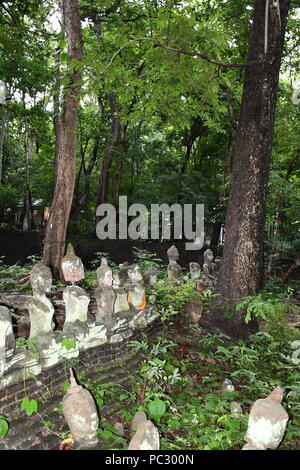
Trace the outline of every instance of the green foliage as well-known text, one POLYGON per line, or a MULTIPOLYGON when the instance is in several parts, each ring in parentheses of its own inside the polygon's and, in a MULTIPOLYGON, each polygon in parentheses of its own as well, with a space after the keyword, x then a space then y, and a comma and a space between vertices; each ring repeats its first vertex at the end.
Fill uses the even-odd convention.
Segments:
POLYGON ((165 269, 162 265, 161 263, 161 259, 157 257, 156 253, 152 253, 145 249, 141 249, 136 247, 133 247, 133 252, 134 262, 138 264, 143 272, 147 270, 149 268, 153 268, 157 274, 160 278, 164 276, 165 276, 165 269))
MULTIPOLYGON (((81 379, 82 384, 91 391, 100 409, 113 402, 122 403, 122 411, 114 413, 126 428, 126 423, 131 421, 136 411, 143 409, 158 426, 162 450, 219 450, 240 449, 243 445, 250 407, 256 399, 266 397, 278 384, 287 390, 283 405, 288 411, 290 418, 284 440, 280 448, 294 448, 298 436, 299 424, 299 385, 300 381, 299 368, 291 359, 292 350, 291 343, 284 338, 274 337, 265 331, 251 336, 248 341, 229 342, 227 335, 202 335, 199 340, 197 360, 191 360, 190 354, 181 355, 182 345, 161 336, 150 340, 145 336, 139 341, 132 341, 129 346, 144 357, 140 367, 131 379, 131 384, 104 383, 81 379), (225 378, 230 378, 236 387, 235 391, 226 393, 222 392, 221 385, 225 378), (232 400, 238 400, 242 407, 243 412, 237 417, 231 413, 230 407, 232 400)), ((127 439, 119 437, 115 428, 107 419, 103 417, 98 433, 103 449, 126 449, 128 445, 127 439)), ((185 345, 187 340, 183 337, 181 344, 185 345)))
POLYGON ((300 309, 298 306, 291 302, 290 298, 293 292, 289 287, 285 293, 274 293, 266 291, 263 291, 256 296, 249 296, 244 298, 241 302, 236 305, 236 310, 245 309, 246 311, 245 322, 248 323, 251 319, 256 318, 263 321, 263 329, 275 337, 289 339, 300 337, 299 332, 288 325, 289 316, 296 313, 300 313, 300 309))
POLYGON ((7 419, 4 415, 0 415, 0 437, 3 437, 8 433, 9 429, 9 424, 7 419))
POLYGON ((156 285, 154 290, 153 289, 149 298, 156 306, 160 312, 162 321, 166 321, 171 317, 183 311, 183 309, 187 302, 192 298, 196 298, 204 304, 202 305, 207 305, 208 299, 212 296, 212 292, 209 289, 202 292, 195 291, 195 283, 192 281, 177 285, 169 281, 156 285))
POLYGON ((110 449, 121 449, 125 450, 127 447, 127 440, 124 438, 118 435, 118 433, 116 429, 112 424, 107 421, 102 421, 101 426, 98 430, 97 433, 100 439, 106 441, 107 446, 109 442, 109 445, 110 449))
POLYGON ((17 189, 8 184, 6 184, 0 186, 0 207, 4 208, 17 206, 18 201, 18 193, 17 189))

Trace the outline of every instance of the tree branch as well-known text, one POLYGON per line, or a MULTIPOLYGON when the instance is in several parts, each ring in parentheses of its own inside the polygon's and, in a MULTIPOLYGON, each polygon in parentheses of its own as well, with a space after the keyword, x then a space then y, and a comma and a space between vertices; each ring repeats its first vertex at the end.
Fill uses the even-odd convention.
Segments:
POLYGON ((218 66, 225 68, 237 68, 241 69, 246 67, 246 64, 230 64, 220 61, 213 59, 202 53, 197 52, 193 52, 175 48, 159 43, 157 43, 155 38, 133 38, 127 42, 120 48, 116 52, 112 57, 107 65, 104 70, 105 71, 111 64, 117 55, 130 44, 139 41, 146 41, 146 40, 150 41, 155 42, 154 47, 162 48, 173 52, 190 56, 196 58, 200 58, 218 66))
POLYGON ((226 68, 243 68, 247 65, 243 64, 230 64, 219 61, 211 58, 202 53, 186 51, 181 49, 174 48, 169 46, 158 43, 155 43, 153 47, 157 47, 165 49, 173 52, 190 56, 200 58, 209 62, 216 65, 226 68))

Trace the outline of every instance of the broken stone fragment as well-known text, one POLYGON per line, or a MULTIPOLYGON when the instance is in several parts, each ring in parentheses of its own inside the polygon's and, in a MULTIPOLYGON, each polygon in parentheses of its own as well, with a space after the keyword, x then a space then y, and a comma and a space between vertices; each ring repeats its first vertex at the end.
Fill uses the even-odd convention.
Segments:
POLYGON ((131 426, 131 431, 134 432, 138 429, 139 426, 147 421, 147 417, 146 413, 142 411, 137 411, 139 412, 136 412, 133 418, 131 426))
POLYGON ((114 305, 114 313, 116 314, 130 310, 130 307, 128 301, 128 295, 125 289, 121 287, 119 288, 114 288, 114 290, 116 297, 114 305))
POLYGON ((184 310, 186 314, 190 319, 193 323, 198 324, 199 321, 203 312, 203 304, 200 298, 196 296, 190 300, 185 304, 184 310))
POLYGON ((63 297, 65 304, 65 321, 64 325, 63 330, 65 334, 76 332, 76 331, 84 333, 88 331, 87 321, 88 315, 88 307, 90 300, 89 296, 83 289, 78 286, 69 286, 64 289, 63 293, 63 297))
POLYGON ((159 434, 158 430, 151 421, 141 422, 138 427, 136 432, 130 442, 127 450, 159 450, 159 434))
POLYGON ((130 266, 129 267, 127 271, 127 272, 129 280, 132 283, 139 283, 143 278, 141 271, 138 265, 136 264, 134 264, 130 266))
POLYGON ((172 262, 173 264, 170 263, 168 266, 167 270, 168 274, 168 279, 171 281, 176 281, 176 282, 181 280, 181 268, 176 262, 172 262))
POLYGON ((30 322, 30 339, 36 338, 40 345, 43 344, 50 344, 52 340, 54 323, 53 322, 54 308, 50 300, 46 297, 46 293, 50 291, 52 284, 52 276, 50 268, 42 264, 38 264, 33 267, 30 274, 30 280, 32 287, 33 295, 25 305, 29 312, 30 322))
POLYGON ((213 262, 214 257, 213 252, 209 249, 207 249, 204 253, 203 273, 201 275, 201 281, 209 288, 213 289, 216 283, 217 278, 216 280, 214 269, 215 271, 215 265, 213 262))
POLYGON ((66 282, 72 282, 72 286, 76 282, 84 279, 84 268, 81 259, 75 255, 73 246, 69 243, 66 254, 63 258, 61 264, 63 274, 66 282))
POLYGON ((0 306, 0 377, 4 373, 5 367, 6 362, 11 358, 15 350, 15 338, 13 332, 11 317, 11 314, 8 308, 4 306, 0 306))
POLYGON ((259 450, 273 449, 277 448, 283 438, 285 431, 287 422, 289 417, 287 413, 281 404, 284 390, 280 387, 276 387, 267 398, 257 400, 253 405, 250 412, 247 431, 244 438, 247 443, 259 450))
POLYGON ((259 450, 255 447, 249 444, 245 444, 242 448, 242 450, 257 450, 255 451, 259 450))
POLYGON ((228 379, 225 379, 222 384, 222 391, 225 392, 233 392, 235 390, 234 387, 233 383, 228 379))
POLYGON ((114 426, 119 436, 123 437, 124 435, 124 427, 122 423, 118 422, 116 422, 114 426))
POLYGON ((242 413, 242 408, 240 404, 241 403, 236 402, 232 402, 231 405, 231 413, 234 417, 239 418, 242 413))
POLYGON ((173 245, 167 251, 167 255, 169 259, 169 262, 174 261, 176 262, 179 258, 179 253, 177 248, 173 245))
POLYGON ((99 287, 95 291, 95 296, 97 303, 96 324, 103 324, 108 325, 111 321, 113 312, 116 298, 115 292, 112 286, 113 284, 113 274, 112 269, 108 266, 106 258, 102 258, 101 265, 97 270, 97 276, 99 287))
POLYGON ((149 267, 144 273, 144 285, 147 287, 151 287, 155 285, 157 281, 157 274, 155 269, 151 267, 149 267))
POLYGON ((196 280, 200 279, 201 272, 201 268, 199 263, 195 262, 191 262, 189 265, 190 269, 190 273, 191 277, 192 280, 196 280))
POLYGON ((102 324, 106 325, 110 321, 114 311, 114 307, 116 299, 116 294, 112 287, 97 287, 94 294, 97 303, 96 324, 102 324))
POLYGON ((35 265, 32 269, 30 273, 30 282, 32 287, 33 295, 41 295, 46 293, 50 291, 52 284, 52 274, 50 268, 44 264, 40 263, 40 264, 35 265))
POLYGON ((145 290, 140 284, 136 283, 137 284, 131 284, 127 287, 128 291, 128 297, 127 299, 128 303, 132 309, 137 310, 142 310, 147 307, 146 306, 146 297, 145 290))
POLYGON ((104 287, 112 287, 113 281, 113 275, 112 270, 108 265, 106 258, 102 258, 100 267, 97 270, 97 278, 99 286, 104 287))
POLYGON ((177 248, 174 245, 167 250, 167 254, 169 259, 169 263, 167 268, 168 278, 171 282, 173 282, 178 283, 181 279, 181 267, 177 262, 179 255, 177 248))
POLYGON ((99 425, 99 421, 96 406, 93 398, 89 391, 76 383, 72 369, 70 369, 70 379, 71 385, 68 389, 63 399, 62 406, 62 410, 73 437, 79 448, 87 448, 96 446, 98 442, 97 431, 99 425))

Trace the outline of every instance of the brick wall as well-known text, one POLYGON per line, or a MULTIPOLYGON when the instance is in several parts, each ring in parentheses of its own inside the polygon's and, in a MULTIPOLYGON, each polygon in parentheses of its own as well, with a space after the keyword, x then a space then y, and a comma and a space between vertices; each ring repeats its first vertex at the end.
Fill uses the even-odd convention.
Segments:
MULTIPOLYGON (((54 434, 48 434, 42 420, 41 416, 46 420, 55 421, 56 429, 67 428, 65 421, 62 415, 55 411, 55 407, 61 404, 63 397, 63 389, 65 381, 69 379, 69 364, 63 362, 42 371, 36 378, 27 380, 11 385, 0 391, 0 413, 6 416, 9 422, 10 428, 9 432, 5 438, 0 439, 0 450, 15 449, 58 449, 60 438, 54 434), (38 416, 36 413, 29 417, 25 411, 21 411, 21 403, 25 395, 42 403, 38 416)), ((135 332, 129 339, 120 343, 112 344, 107 343, 81 352, 78 358, 71 360, 72 367, 76 374, 83 377, 103 382, 127 383, 133 372, 137 369, 140 360, 139 356, 126 346, 129 341, 141 339, 142 332, 153 338, 161 328, 160 320, 155 320, 142 331, 135 332)), ((115 409, 120 409, 121 403, 107 403, 101 410, 101 416, 109 415, 115 409)))

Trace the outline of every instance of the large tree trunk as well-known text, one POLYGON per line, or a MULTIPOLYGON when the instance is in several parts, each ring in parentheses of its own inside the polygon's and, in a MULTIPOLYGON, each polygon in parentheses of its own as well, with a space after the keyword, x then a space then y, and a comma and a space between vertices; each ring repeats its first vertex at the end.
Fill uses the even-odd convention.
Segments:
POLYGON ((216 292, 221 295, 221 300, 215 305, 209 322, 234 337, 245 337, 257 326, 254 322, 247 325, 244 320, 244 312, 235 312, 234 315, 224 316, 230 306, 232 313, 238 300, 245 296, 256 295, 262 286, 264 269, 263 264, 263 244, 265 217, 266 195, 271 155, 278 82, 289 4, 289 0, 280 0, 280 19, 276 9, 270 7, 268 11, 268 27, 265 31, 265 1, 256 0, 254 6, 252 30, 250 39, 237 137, 237 144, 233 162, 233 176, 228 208, 223 258, 216 292))
POLYGON ((76 139, 79 101, 79 93, 81 85, 81 72, 80 67, 75 67, 73 62, 77 61, 81 62, 83 58, 83 42, 78 3, 78 0, 62 0, 62 8, 66 33, 68 42, 68 60, 70 65, 69 78, 69 83, 65 87, 63 91, 64 95, 64 101, 60 124, 56 130, 56 138, 60 141, 56 143, 56 175, 54 195, 45 234, 43 258, 43 262, 51 268, 55 277, 59 276, 61 269, 61 260, 63 256, 66 237, 67 228, 74 190, 76 162, 76 139))

